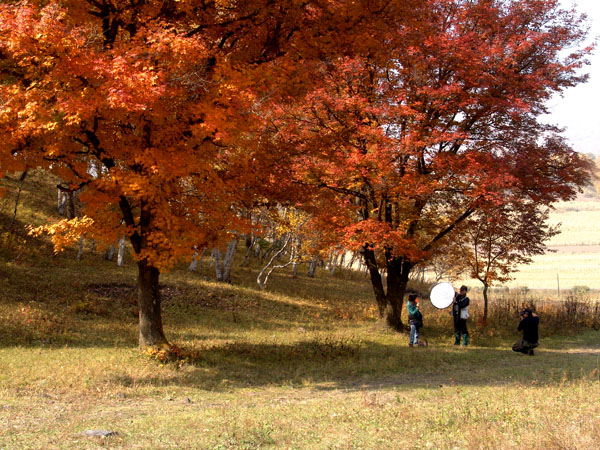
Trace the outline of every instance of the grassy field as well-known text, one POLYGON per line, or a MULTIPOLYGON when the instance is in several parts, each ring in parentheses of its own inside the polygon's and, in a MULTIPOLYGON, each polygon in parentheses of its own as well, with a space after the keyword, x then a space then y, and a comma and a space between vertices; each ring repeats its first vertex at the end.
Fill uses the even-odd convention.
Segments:
MULTIPOLYGON (((256 289, 257 267, 234 268, 232 285, 215 283, 210 266, 194 274, 180 267, 162 277, 165 330, 170 341, 182 348, 182 359, 168 362, 137 350, 137 318, 133 288, 136 270, 130 260, 124 269, 88 251, 79 263, 73 250, 54 257, 47 243, 4 233, 0 263, 0 449, 142 448, 147 449, 253 449, 276 448, 303 449, 482 449, 597 449, 600 445, 600 343, 598 331, 564 329, 561 336, 542 326, 542 345, 533 357, 513 353, 509 347, 516 338, 516 318, 481 329, 476 325, 477 305, 470 323, 473 344, 466 348, 452 346, 450 316, 425 307, 426 324, 424 333, 430 344, 428 348, 408 348, 408 335, 391 332, 377 319, 372 293, 365 276, 353 273, 317 271, 317 279, 275 272, 264 291, 256 289), (81 432, 92 429, 112 430, 118 434, 105 438, 84 436, 81 432)), ((47 214, 35 212, 28 203, 44 195, 45 184, 33 180, 20 216, 43 221, 47 214)))
POLYGON ((187 361, 164 363, 139 353, 136 347, 136 323, 129 291, 134 275, 132 268, 120 269, 97 258, 80 265, 68 254, 55 258, 53 266, 3 265, 4 288, 0 304, 0 448, 365 448, 596 448, 600 442, 600 348, 597 331, 545 338, 535 357, 514 354, 508 349, 514 337, 508 329, 493 337, 472 324, 473 346, 465 348, 451 346, 450 317, 440 317, 425 331, 430 347, 409 349, 406 336, 390 332, 377 321, 367 283, 349 275, 316 279, 276 276, 268 291, 257 291, 253 286, 254 269, 237 270, 234 285, 221 285, 180 269, 164 277, 165 325, 169 339, 195 354, 187 361), (106 438, 83 437, 80 433, 88 429, 114 430, 119 434, 106 438))
MULTIPOLYGON (((527 287, 533 289, 540 289, 556 292, 559 287, 564 291, 576 286, 586 286, 592 289, 600 289, 600 198, 581 197, 574 201, 559 203, 550 216, 550 224, 560 226, 561 233, 552 238, 548 243, 551 251, 543 255, 534 257, 533 264, 521 266, 518 272, 514 274, 514 279, 505 285, 512 287, 527 287)), ((472 280, 464 280, 468 285, 477 286, 477 282, 472 280)))

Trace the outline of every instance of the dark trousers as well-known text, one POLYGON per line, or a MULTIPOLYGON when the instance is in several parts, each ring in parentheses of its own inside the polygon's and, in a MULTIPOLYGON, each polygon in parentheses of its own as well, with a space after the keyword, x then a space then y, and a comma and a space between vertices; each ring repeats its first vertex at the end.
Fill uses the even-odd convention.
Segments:
POLYGON ((454 329, 455 333, 459 335, 464 334, 468 334, 467 325, 467 319, 462 319, 458 317, 454 317, 454 329))
POLYGON ((528 353, 529 350, 533 350, 534 348, 538 347, 539 343, 531 343, 522 339, 514 344, 512 348, 514 352, 528 353))

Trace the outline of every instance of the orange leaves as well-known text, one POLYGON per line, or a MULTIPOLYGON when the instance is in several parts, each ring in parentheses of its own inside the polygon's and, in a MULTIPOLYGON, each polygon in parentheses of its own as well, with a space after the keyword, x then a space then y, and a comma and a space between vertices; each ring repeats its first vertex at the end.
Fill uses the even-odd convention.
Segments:
MULTIPOLYGON (((375 1, 371 2, 223 1, 201 7, 190 1, 164 2, 149 0, 136 7, 126 2, 112 2, 106 9, 89 2, 61 1, 1 4, 0 9, 0 130, 6 138, 0 143, 0 168, 22 165, 51 167, 69 185, 82 187, 86 213, 94 222, 88 229, 76 222, 60 225, 112 239, 116 230, 140 237, 139 257, 167 267, 194 247, 250 227, 243 211, 268 202, 302 203, 322 226, 327 240, 341 237, 356 246, 367 241, 414 258, 421 258, 423 249, 471 208, 502 202, 505 191, 518 189, 545 202, 570 196, 587 171, 575 158, 568 169, 547 163, 549 155, 558 155, 561 162, 567 161, 569 152, 556 142, 537 150, 533 144, 547 131, 536 119, 549 95, 579 81, 575 71, 587 51, 582 50, 564 59, 559 50, 577 42, 582 32, 575 17, 561 15, 549 2, 462 2, 447 0, 375 1)), ((66 229, 48 232, 66 236, 66 229)))

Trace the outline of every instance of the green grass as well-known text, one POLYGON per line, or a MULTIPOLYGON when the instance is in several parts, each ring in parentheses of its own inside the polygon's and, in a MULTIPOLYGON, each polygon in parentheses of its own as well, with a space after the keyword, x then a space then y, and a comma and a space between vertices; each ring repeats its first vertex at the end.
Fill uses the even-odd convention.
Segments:
MULTIPOLYGON (((595 449, 600 446, 600 335, 594 330, 556 335, 542 325, 542 343, 534 358, 511 352, 509 347, 516 338, 515 322, 484 328, 476 327, 477 306, 471 321, 472 347, 453 347, 450 316, 424 308, 429 348, 408 348, 408 335, 391 332, 377 319, 373 295, 366 278, 362 274, 318 272, 316 280, 302 275, 295 280, 287 273, 274 273, 266 290, 256 289, 257 267, 241 268, 236 262, 231 285, 215 283, 210 266, 195 274, 180 268, 162 276, 165 329, 168 339, 196 357, 165 364, 138 351, 136 307, 132 291, 136 270, 130 260, 124 269, 87 252, 80 263, 72 250, 53 257, 47 243, 20 235, 5 237, 0 259, 0 449, 108 448, 237 449, 282 448, 302 449, 403 448, 478 449, 482 448, 595 449), (119 434, 106 438, 83 437, 80 432, 90 429, 114 430, 119 434)), ((45 221, 46 213, 36 213, 37 203, 54 192, 42 182, 22 206, 22 216, 45 221)))

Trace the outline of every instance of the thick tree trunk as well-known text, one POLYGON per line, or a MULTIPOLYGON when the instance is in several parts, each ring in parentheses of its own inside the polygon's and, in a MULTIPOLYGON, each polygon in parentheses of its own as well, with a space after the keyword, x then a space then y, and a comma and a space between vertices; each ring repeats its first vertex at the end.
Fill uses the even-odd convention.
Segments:
POLYGON ((380 318, 383 318, 385 314, 387 303, 386 295, 384 289, 381 276, 377 264, 374 251, 370 249, 364 249, 362 252, 365 264, 369 273, 371 281, 379 311, 380 318))
POLYGON ((386 318, 388 325, 398 331, 403 331, 403 325, 401 315, 403 304, 403 300, 409 278, 410 271, 412 267, 411 263, 402 258, 394 258, 386 254, 387 260, 387 316, 386 318))
POLYGON ((139 345, 141 349, 150 347, 159 348, 168 348, 169 345, 165 337, 163 330, 161 314, 161 300, 159 286, 159 269, 148 265, 143 260, 138 263, 138 294, 139 316, 139 345))
POLYGON ((76 202, 75 193, 71 192, 67 192, 66 195, 65 206, 65 210, 66 216, 68 219, 72 219, 76 217, 77 213, 76 208, 76 202))

